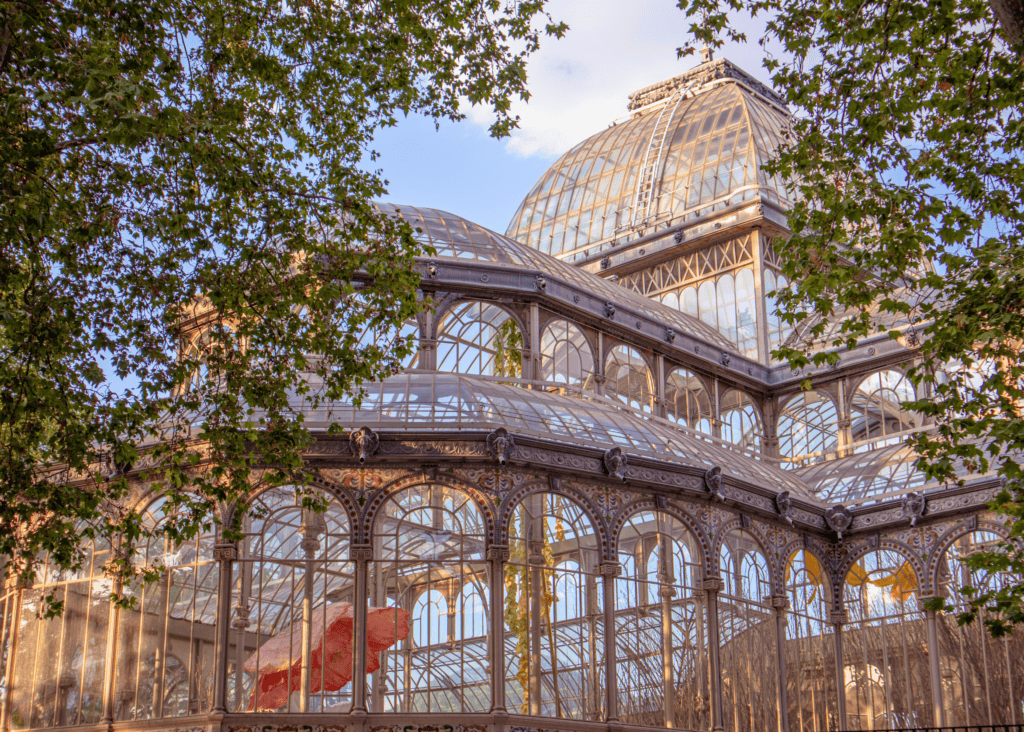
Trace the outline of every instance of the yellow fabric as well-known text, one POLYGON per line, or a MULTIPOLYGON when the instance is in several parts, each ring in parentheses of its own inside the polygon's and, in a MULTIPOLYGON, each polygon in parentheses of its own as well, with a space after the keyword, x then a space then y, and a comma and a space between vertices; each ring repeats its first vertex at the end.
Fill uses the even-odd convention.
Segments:
MULTIPOLYGON (((898 602, 906 602, 917 591, 918 587, 915 573, 909 562, 904 562, 901 566, 889 575, 876 579, 869 579, 868 574, 862 566, 855 564, 849 572, 846 578, 846 583, 853 587, 861 587, 865 582, 878 587, 888 587, 891 597, 898 602)), ((808 552, 803 552, 803 560, 811 583, 820 586, 824 584, 824 574, 816 557, 808 552)), ((790 565, 787 565, 785 580, 789 581, 790 565)))

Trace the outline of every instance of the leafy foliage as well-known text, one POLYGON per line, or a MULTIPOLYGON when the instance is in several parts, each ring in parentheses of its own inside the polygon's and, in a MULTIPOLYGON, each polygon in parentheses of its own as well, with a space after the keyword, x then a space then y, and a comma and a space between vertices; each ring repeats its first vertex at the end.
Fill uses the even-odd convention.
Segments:
MULTIPOLYGON (((783 318, 802 333, 803 340, 776 353, 796 366, 837 362, 839 350, 881 333, 921 346, 908 376, 926 398, 905 405, 930 417, 935 430, 916 434, 911 442, 921 456, 917 466, 932 480, 959 481, 965 473, 999 472, 1009 482, 991 506, 1011 519, 1010 540, 970 561, 1023 576, 1024 476, 1019 455, 1024 442, 1024 383, 1020 355, 1024 337, 1024 206, 1024 45, 1010 43, 983 0, 951 0, 943 3, 873 1, 681 0, 679 5, 696 21, 690 30, 696 41, 720 46, 722 37, 744 39, 731 23, 738 13, 768 13, 767 35, 760 43, 778 52, 766 61, 775 85, 796 111, 787 144, 767 168, 792 182, 791 238, 779 248, 784 273, 794 285, 777 295, 783 318)), ((1024 589, 1019 583, 973 596, 974 608, 990 607, 987 624, 997 634, 1020 620, 1024 589)))
POLYGON ((0 555, 10 558, 11 571, 30 578, 37 555, 49 551, 60 567, 76 568, 80 536, 122 536, 120 556, 108 569, 125 580, 134 574, 130 548, 145 534, 138 511, 125 508, 131 493, 126 473, 133 468, 167 501, 174 518, 160 529, 176 540, 216 521, 217 509, 262 484, 304 481, 302 451, 312 442, 302 414, 330 400, 359 396, 359 383, 387 374, 414 345, 393 334, 418 308, 413 258, 420 250, 408 225, 381 216, 369 202, 386 191, 381 173, 368 170, 373 133, 410 113, 459 120, 461 103, 486 104, 496 112, 491 134, 506 135, 517 122, 508 114, 513 97, 527 97, 525 63, 544 34, 560 36, 566 26, 552 23, 541 0, 359 0, 265 4, 239 0, 124 2, 0 0, 0 87, 5 122, 0 127, 0 394, 0 555), (376 342, 364 333, 392 333, 376 342))

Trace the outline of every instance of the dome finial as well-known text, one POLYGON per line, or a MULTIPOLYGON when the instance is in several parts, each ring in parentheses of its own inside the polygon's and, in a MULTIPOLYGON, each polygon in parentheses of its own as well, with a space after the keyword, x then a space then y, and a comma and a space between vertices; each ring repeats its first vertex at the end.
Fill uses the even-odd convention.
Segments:
POLYGON ((707 63, 713 60, 713 56, 714 52, 710 46, 706 46, 700 49, 701 61, 702 64, 707 63))

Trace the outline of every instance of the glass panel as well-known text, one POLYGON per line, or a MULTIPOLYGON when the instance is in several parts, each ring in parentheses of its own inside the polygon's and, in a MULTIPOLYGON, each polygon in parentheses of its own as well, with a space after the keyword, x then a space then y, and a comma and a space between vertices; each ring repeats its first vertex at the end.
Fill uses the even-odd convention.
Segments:
POLYGON ((546 325, 541 341, 541 380, 550 381, 581 386, 586 389, 592 388, 595 364, 590 346, 584 334, 576 325, 564 320, 555 320, 546 325))
POLYGON ((469 374, 518 377, 522 376, 522 354, 523 338, 517 322, 507 311, 498 306, 481 302, 468 302, 455 305, 439 324, 437 344, 437 367, 439 371, 469 374))
POLYGON ((919 426, 922 422, 921 417, 903 408, 902 403, 916 400, 914 387, 900 371, 886 370, 872 374, 863 380, 854 392, 851 409, 851 437, 854 442, 865 440, 880 440, 870 446, 876 447, 889 442, 885 437, 919 426))
POLYGON ((845 701, 847 718, 841 729, 860 730, 927 727, 933 722, 927 637, 924 616, 919 603, 917 577, 909 561, 896 552, 883 550, 870 553, 858 560, 847 575, 844 590, 844 602, 850 620, 843 634, 845 701))
POLYGON ((619 536, 619 560, 624 572, 616 581, 616 633, 619 719, 627 724, 687 729, 706 729, 710 728, 707 641, 705 626, 705 594, 702 589, 703 569, 699 563, 699 545, 681 521, 665 513, 648 511, 629 517, 619 536))
POLYGON ((970 625, 960 626, 955 615, 968 607, 968 600, 962 588, 970 587, 980 591, 995 590, 1014 580, 1011 576, 971 569, 963 563, 963 559, 979 551, 992 550, 1001 538, 992 532, 976 531, 957 538, 944 554, 939 564, 939 592, 949 599, 954 609, 951 613, 937 613, 940 672, 942 683, 942 697, 947 725, 1019 724, 1024 716, 1024 633, 1019 629, 1000 639, 993 639, 984 626, 985 614, 984 610, 970 625))
POLYGON ((389 642, 380 650, 379 663, 372 663, 368 699, 370 712, 435 713, 487 712, 490 707, 489 615, 488 609, 490 597, 489 566, 484 560, 486 530, 481 512, 467 494, 448 486, 430 484, 404 490, 388 499, 375 521, 373 534, 374 556, 369 575, 370 631, 379 626, 389 642))
POLYGON ((711 400, 702 380, 694 374, 684 369, 676 369, 669 374, 666 380, 665 396, 668 418, 706 434, 712 434, 711 421, 713 417, 711 400))
POLYGON ((284 486, 261 493, 243 520, 243 540, 233 584, 232 619, 229 646, 228 707, 234 711, 343 712, 351 709, 354 577, 349 557, 349 530, 347 514, 330 495, 318 490, 284 486), (320 513, 310 508, 315 505, 325 509, 320 513))
POLYGON ((606 359, 605 370, 606 381, 605 390, 608 397, 618 399, 636 408, 649 412, 653 412, 654 392, 652 376, 645 361, 638 351, 628 346, 618 345, 613 348, 606 359))
POLYGON ((830 590, 827 574, 815 556, 803 550, 799 550, 790 557, 785 570, 786 589, 790 604, 786 617, 787 621, 785 653, 788 719, 791 732, 816 732, 839 729, 834 636, 833 627, 828 621, 830 590))
MULTIPOLYGON (((793 397, 781 411, 778 427, 780 454, 793 460, 811 459, 811 454, 836 451, 838 444, 838 420, 835 404, 828 395, 815 391, 808 391, 793 397)), ((783 463, 785 467, 793 464, 783 463)))
POLYGON ((778 730, 778 706, 777 633, 775 613, 764 601, 772 595, 767 561, 755 539, 744 531, 733 530, 726 537, 721 550, 720 566, 724 587, 718 598, 720 636, 721 682, 725 728, 742 732, 760 732, 778 730))
POLYGON ((760 412, 753 400, 748 394, 737 390, 728 390, 722 398, 721 411, 721 438, 726 441, 742 447, 760 451, 763 432, 760 412))
MULTIPOLYGON (((150 567, 163 569, 159 579, 151 584, 133 586, 126 591, 137 601, 134 610, 121 610, 118 638, 114 684, 114 720, 132 720, 206 713, 211 709, 214 665, 214 633, 219 565, 213 561, 214 536, 211 531, 179 545, 164 536, 156 535, 137 549, 139 561, 150 567)), ((143 515, 144 524, 151 530, 174 518, 166 515, 163 498, 149 507, 143 515)))
POLYGON ((599 552, 597 537, 587 517, 576 503, 555 494, 537 494, 526 497, 514 510, 509 529, 510 562, 506 565, 505 642, 507 703, 511 712, 583 720, 602 720, 604 713, 603 653, 604 649, 604 620, 600 577, 598 573, 599 552))

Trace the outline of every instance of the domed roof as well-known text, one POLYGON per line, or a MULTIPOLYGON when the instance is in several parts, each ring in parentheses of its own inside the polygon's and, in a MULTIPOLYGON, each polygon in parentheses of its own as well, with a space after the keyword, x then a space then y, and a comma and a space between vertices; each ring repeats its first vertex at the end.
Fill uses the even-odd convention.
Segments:
POLYGON ((760 169, 781 143, 788 114, 777 95, 722 58, 702 65, 682 75, 632 94, 633 117, 590 137, 563 155, 540 179, 515 213, 505 234, 536 249, 572 261, 594 256, 601 250, 639 236, 702 215, 737 202, 758 197, 786 206, 784 185, 760 169))
POLYGON ((374 203, 375 208, 389 216, 400 217, 414 228, 414 238, 436 250, 433 259, 452 259, 483 262, 532 269, 582 288, 657 320, 681 333, 685 333, 727 350, 735 350, 735 344, 726 338, 715 328, 692 316, 653 300, 521 244, 456 215, 441 210, 386 203, 374 203))

